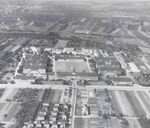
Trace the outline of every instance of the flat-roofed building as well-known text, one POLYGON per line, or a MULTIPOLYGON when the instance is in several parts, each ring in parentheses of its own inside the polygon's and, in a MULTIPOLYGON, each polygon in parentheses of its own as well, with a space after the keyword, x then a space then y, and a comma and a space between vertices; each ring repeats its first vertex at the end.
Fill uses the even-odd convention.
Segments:
POLYGON ((57 72, 57 79, 66 79, 64 80, 69 79, 81 79, 94 81, 98 81, 98 77, 97 73, 93 72, 92 73, 86 72, 80 72, 76 73, 68 72, 57 72))
POLYGON ((124 85, 133 86, 133 80, 132 82, 131 78, 127 77, 115 77, 117 78, 113 78, 112 81, 112 82, 114 86, 120 85, 124 85))
POLYGON ((128 62, 130 72, 134 74, 133 75, 137 77, 140 76, 141 72, 137 66, 136 66, 134 62, 130 62, 129 64, 128 62))
POLYGON ((115 66, 100 66, 102 67, 98 68, 98 72, 99 74, 103 74, 105 76, 109 75, 116 76, 118 75, 116 74, 121 74, 123 70, 122 71, 121 67, 115 66))

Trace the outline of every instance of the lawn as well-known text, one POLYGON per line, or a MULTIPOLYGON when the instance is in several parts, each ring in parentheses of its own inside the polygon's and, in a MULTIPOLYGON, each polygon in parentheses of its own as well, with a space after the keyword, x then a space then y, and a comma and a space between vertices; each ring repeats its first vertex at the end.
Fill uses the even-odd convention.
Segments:
POLYGON ((14 117, 15 119, 15 117, 21 106, 21 104, 19 103, 10 103, 7 110, 6 111, 4 116, 3 121, 10 122, 14 117))
POLYGON ((83 71, 88 72, 90 72, 90 70, 87 63, 85 61, 81 60, 59 60, 57 61, 56 62, 56 67, 55 65, 56 69, 56 72, 74 72, 72 71, 79 72, 85 72, 83 71))
POLYGON ((81 118, 75 118, 74 124, 75 122, 74 127, 75 128, 83 128, 84 126, 84 120, 81 118))
POLYGON ((5 105, 5 103, 0 103, 0 113, 1 111, 5 105))
POLYGON ((54 93, 52 101, 55 103, 59 103, 62 91, 60 90, 55 90, 55 93, 54 93))
POLYGON ((67 45, 68 41, 64 40, 59 40, 56 45, 55 48, 63 48, 67 45))

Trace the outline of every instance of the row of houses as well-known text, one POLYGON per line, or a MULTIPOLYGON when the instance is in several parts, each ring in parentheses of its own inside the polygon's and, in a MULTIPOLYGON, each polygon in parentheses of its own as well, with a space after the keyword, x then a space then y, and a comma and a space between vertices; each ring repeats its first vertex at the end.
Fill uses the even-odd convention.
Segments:
POLYGON ((24 124, 23 128, 65 128, 69 127, 71 123, 71 119, 69 118, 68 120, 68 115, 66 115, 66 113, 62 110, 60 112, 60 109, 63 109, 69 111, 70 112, 70 116, 71 118, 71 113, 70 111, 72 110, 67 106, 69 105, 55 104, 54 105, 50 113, 49 110, 50 112, 49 108, 50 110, 50 104, 48 103, 44 103, 43 102, 42 107, 38 112, 36 118, 34 122, 30 121, 25 123, 24 124), (60 108, 60 106, 63 106, 63 108, 62 107, 60 108), (61 116, 58 114, 61 113, 61 116))

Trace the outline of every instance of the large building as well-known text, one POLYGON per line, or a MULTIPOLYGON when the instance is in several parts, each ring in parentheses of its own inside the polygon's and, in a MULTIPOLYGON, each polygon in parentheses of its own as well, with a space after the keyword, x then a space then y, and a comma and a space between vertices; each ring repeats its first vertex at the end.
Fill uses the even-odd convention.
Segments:
POLYGON ((112 84, 115 86, 133 86, 133 80, 132 82, 131 78, 127 77, 117 77, 112 79, 112 84))
POLYGON ((97 73, 91 73, 85 72, 77 73, 73 73, 69 72, 71 73, 67 72, 57 72, 57 79, 61 79, 65 80, 74 79, 81 80, 79 79, 85 80, 98 81, 98 77, 97 73))
POLYGON ((46 74, 45 70, 46 66, 46 60, 43 60, 45 59, 40 56, 42 55, 31 55, 33 54, 29 55, 30 54, 26 55, 25 63, 23 69, 23 73, 28 76, 32 75, 35 76, 39 76, 45 78, 46 74))

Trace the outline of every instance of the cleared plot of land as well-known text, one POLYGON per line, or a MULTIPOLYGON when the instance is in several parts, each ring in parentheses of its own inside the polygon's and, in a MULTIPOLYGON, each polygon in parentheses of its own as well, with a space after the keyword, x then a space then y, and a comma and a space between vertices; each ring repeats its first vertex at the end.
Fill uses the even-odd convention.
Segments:
POLYGON ((13 120, 15 117, 20 108, 20 105, 22 104, 18 103, 1 103, 0 106, 0 114, 1 112, 0 116, 0 120, 5 122, 9 122, 13 121, 13 120))
POLYGON ((103 118, 99 119, 95 118, 87 119, 80 118, 76 118, 75 121, 75 128, 127 128, 125 127, 121 127, 121 123, 120 123, 119 119, 101 119, 103 118))
POLYGON ((61 94, 63 92, 60 90, 56 90, 53 96, 52 102, 57 103, 59 103, 61 94))
POLYGON ((128 100, 131 105, 136 116, 140 117, 141 116, 145 116, 146 114, 143 109, 142 106, 139 101, 136 97, 132 91, 127 92, 129 91, 125 91, 125 95, 126 95, 128 100))
POLYGON ((131 91, 111 91, 110 93, 112 102, 112 106, 114 111, 117 115, 119 114, 123 114, 123 115, 132 117, 135 116, 139 117, 144 116, 146 116, 146 114, 144 110, 143 111, 143 107, 140 102, 137 98, 135 94, 131 91))
POLYGON ((0 103, 7 102, 9 100, 13 100, 13 96, 18 92, 18 89, 12 89, 14 88, 10 89, 5 89, 5 90, 1 98, 0 99, 0 103))
POLYGON ((13 120, 15 117, 20 108, 20 105, 22 104, 16 103, 10 103, 8 107, 6 112, 5 113, 3 120, 5 122, 13 121, 13 120))
POLYGON ((112 102, 116 103, 113 105, 114 109, 118 110, 117 111, 120 110, 118 111, 124 115, 128 115, 127 108, 123 102, 123 97, 121 97, 121 95, 119 91, 113 91, 112 93, 113 101, 112 102), (119 108, 120 109, 118 109, 118 108, 119 108))
POLYGON ((141 126, 143 127, 141 128, 149 128, 150 126, 150 120, 146 119, 140 119, 139 121, 141 126))
POLYGON ((56 61, 56 66, 55 64, 56 68, 56 72, 75 72, 73 71, 78 72, 90 72, 90 70, 87 63, 85 61, 79 60, 60 60, 56 61))

